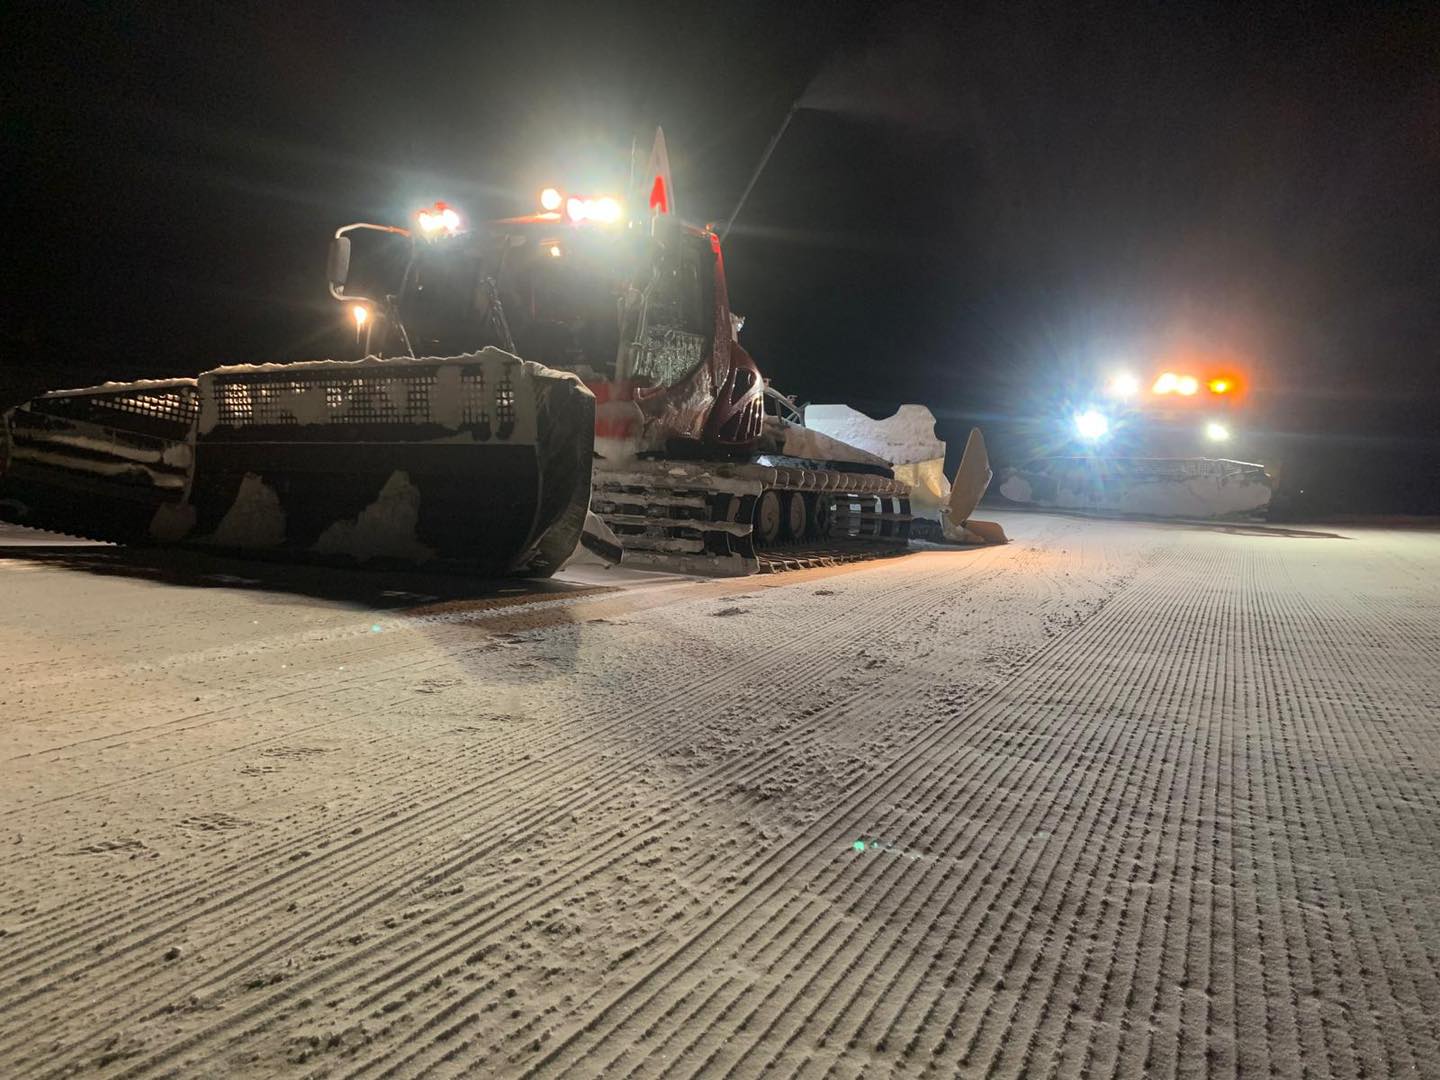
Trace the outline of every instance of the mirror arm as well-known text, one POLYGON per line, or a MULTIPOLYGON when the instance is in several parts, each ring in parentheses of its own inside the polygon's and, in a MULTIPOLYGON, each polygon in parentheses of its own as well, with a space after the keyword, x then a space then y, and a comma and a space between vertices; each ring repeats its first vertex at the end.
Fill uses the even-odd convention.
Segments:
MULTIPOLYGON (((355 230, 368 230, 400 235, 411 237, 410 231, 402 227, 359 222, 337 228, 334 235, 334 239, 338 239, 355 230)), ((328 287, 330 294, 334 299, 345 302, 356 301, 375 302, 372 298, 356 295, 344 295, 343 286, 337 291, 334 282, 329 282, 328 287)))
POLYGON ((368 223, 354 223, 337 229, 333 237, 337 239, 352 231, 359 229, 365 229, 408 236, 412 235, 410 231, 402 227, 372 224, 368 223))

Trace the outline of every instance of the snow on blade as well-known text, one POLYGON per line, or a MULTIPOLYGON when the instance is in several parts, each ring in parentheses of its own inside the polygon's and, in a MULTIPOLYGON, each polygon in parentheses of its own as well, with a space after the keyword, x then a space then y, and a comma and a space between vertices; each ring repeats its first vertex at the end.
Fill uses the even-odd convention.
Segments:
POLYGON ((882 420, 876 420, 845 404, 813 404, 805 407, 804 416, 807 426, 875 455, 894 466, 896 478, 911 486, 911 512, 938 522, 940 509, 950 498, 950 484, 944 474, 945 443, 935 435, 935 416, 925 404, 902 404, 895 414, 882 420))
POLYGON ((804 409, 805 425, 896 464, 909 464, 944 457, 947 445, 935 435, 936 419, 930 409, 922 404, 903 404, 892 417, 876 420, 845 404, 811 404, 804 409))
POLYGON ((221 547, 248 548, 265 548, 276 547, 283 543, 285 535, 285 516, 278 494, 257 474, 247 473, 241 483, 234 501, 211 536, 204 538, 204 542, 221 547))
POLYGON ((360 561, 383 557, 397 558, 417 562, 430 561, 436 553, 418 540, 416 535, 421 494, 404 471, 393 472, 376 499, 352 521, 338 521, 329 526, 316 541, 313 549, 318 553, 348 555, 360 561))

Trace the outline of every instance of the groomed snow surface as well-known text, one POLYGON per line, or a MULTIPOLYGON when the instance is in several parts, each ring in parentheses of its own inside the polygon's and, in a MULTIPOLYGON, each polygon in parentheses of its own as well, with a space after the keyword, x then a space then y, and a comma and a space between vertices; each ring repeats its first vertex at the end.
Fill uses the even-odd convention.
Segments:
POLYGON ((721 583, 593 570, 587 580, 483 590, 453 579, 370 575, 0 536, 0 707, 6 760, 0 794, 0 1071, 6 1076, 714 1076, 1400 1077, 1440 1075, 1440 533, 1343 527, 1340 537, 1008 514, 1008 547, 926 551, 862 566, 721 583))

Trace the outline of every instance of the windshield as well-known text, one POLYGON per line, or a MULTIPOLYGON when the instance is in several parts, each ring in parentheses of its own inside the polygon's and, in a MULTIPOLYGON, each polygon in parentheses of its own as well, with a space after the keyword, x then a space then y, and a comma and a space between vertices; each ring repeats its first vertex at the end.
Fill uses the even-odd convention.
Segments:
POLYGON ((556 229, 553 236, 530 227, 520 231, 460 238, 422 248, 409 270, 400 309, 416 355, 452 355, 493 345, 507 348, 507 330, 518 355, 553 367, 613 377, 620 340, 621 312, 636 263, 636 243, 629 238, 556 229))

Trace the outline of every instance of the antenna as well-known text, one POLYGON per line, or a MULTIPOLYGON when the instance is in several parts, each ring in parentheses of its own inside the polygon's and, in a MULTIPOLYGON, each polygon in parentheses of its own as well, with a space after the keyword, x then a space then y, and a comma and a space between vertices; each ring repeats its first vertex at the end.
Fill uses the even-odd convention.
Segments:
POLYGON ((802 98, 797 98, 791 105, 778 129, 769 141, 736 206, 720 231, 720 239, 724 240, 743 207, 778 143, 801 105, 802 98))

